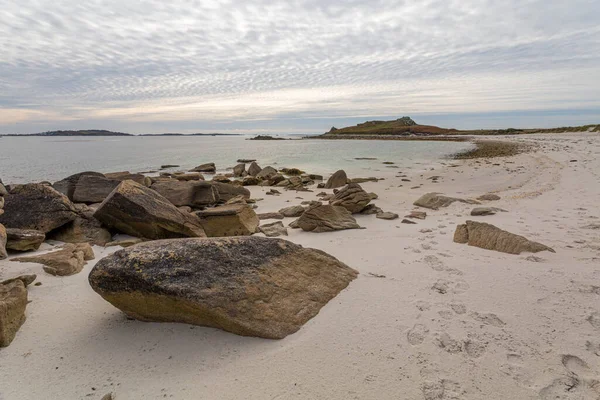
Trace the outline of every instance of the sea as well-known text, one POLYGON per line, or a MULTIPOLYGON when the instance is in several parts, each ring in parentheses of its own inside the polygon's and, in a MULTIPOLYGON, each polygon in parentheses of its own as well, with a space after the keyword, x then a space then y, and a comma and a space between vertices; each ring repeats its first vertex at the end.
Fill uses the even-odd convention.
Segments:
POLYGON ((255 159, 261 167, 270 165, 276 168, 294 167, 308 172, 327 176, 339 169, 343 169, 352 176, 374 176, 374 172, 382 168, 382 161, 392 162, 400 168, 425 169, 458 152, 473 148, 472 144, 463 142, 421 141, 335 140, 305 139, 298 137, 291 140, 257 141, 248 140, 251 136, 242 135, 238 136, 137 136, 113 137, 0 137, 0 178, 6 184, 12 184, 47 181, 54 182, 81 171, 114 172, 122 171, 139 172, 156 171, 164 164, 175 164, 181 166, 170 170, 188 170, 203 163, 214 162, 218 170, 223 172, 237 164, 237 159, 255 159), (369 158, 373 160, 357 160, 357 158, 369 158))

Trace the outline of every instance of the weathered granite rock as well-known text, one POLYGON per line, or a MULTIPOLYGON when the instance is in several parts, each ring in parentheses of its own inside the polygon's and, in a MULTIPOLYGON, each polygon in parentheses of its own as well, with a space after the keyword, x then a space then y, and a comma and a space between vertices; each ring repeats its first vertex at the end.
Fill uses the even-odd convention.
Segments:
POLYGON ((258 230, 264 234, 268 237, 288 236, 287 230, 281 221, 270 223, 259 226, 258 230))
POLYGON ((246 171, 245 170, 245 164, 243 163, 239 163, 241 164, 237 164, 234 168, 233 166, 233 173, 235 177, 242 177, 246 171))
POLYGON ((338 191, 329 202, 332 206, 340 206, 345 208, 352 213, 359 213, 368 205, 371 200, 371 196, 365 191, 362 188, 359 184, 354 183, 350 183, 338 191))
POLYGON ((28 301, 27 296, 27 290, 24 284, 21 280, 15 280, 7 284, 0 284, 0 347, 8 347, 15 337, 17 332, 26 320, 25 312, 28 301))
POLYGON ((103 176, 89 175, 85 175, 80 177, 75 186, 73 194, 73 201, 79 203, 84 203, 88 204, 101 202, 119 185, 121 181, 116 179, 110 179, 103 176))
POLYGON ((324 232, 348 229, 359 229, 360 227, 347 209, 343 207, 328 205, 323 205, 307 209, 297 221, 297 226, 305 231, 318 232, 324 232))
POLYGON ((46 237, 43 231, 11 228, 6 229, 7 236, 6 249, 17 251, 32 251, 37 250, 44 241, 46 237))
POLYGON ((490 224, 473 221, 466 221, 466 224, 458 225, 454 237, 455 243, 466 243, 471 246, 481 247, 480 248, 513 254, 519 254, 523 252, 529 252, 534 253, 542 251, 556 252, 553 249, 540 243, 531 241, 522 236, 505 231, 490 224))
POLYGON ((413 203, 416 206, 432 209, 436 210, 443 207, 447 207, 455 202, 459 202, 471 204, 481 204, 474 200, 455 198, 446 196, 439 193, 428 193, 423 196, 413 203))
POLYGON ((226 202, 225 203, 226 205, 233 204, 247 204, 249 199, 247 199, 243 196, 241 194, 230 199, 226 202))
POLYGON ((109 242, 104 246, 107 247, 115 246, 128 247, 133 246, 133 245, 144 242, 144 240, 139 238, 128 238, 126 239, 122 239, 114 241, 109 242))
POLYGON ((324 186, 324 188, 330 189, 335 188, 343 187, 347 184, 348 180, 346 173, 342 170, 338 170, 328 179, 324 186))
POLYGON ((236 186, 232 184, 221 183, 217 182, 210 183, 217 189, 219 196, 219 200, 222 202, 226 202, 232 198, 240 195, 246 198, 250 198, 250 192, 248 189, 241 186, 236 186))
POLYGON ((241 236, 251 235, 255 233, 259 224, 259 220, 255 212, 250 206, 241 204, 234 204, 230 205, 226 205, 195 212, 199 219, 201 224, 205 232, 208 237, 241 236))
POLYGON ((152 184, 151 188, 170 201, 175 206, 203 207, 216 204, 220 199, 218 191, 210 182, 200 181, 185 181, 171 180, 167 181, 156 182, 152 184))
POLYGON ((399 215, 395 213, 387 212, 383 212, 376 214, 376 218, 380 219, 389 220, 394 220, 399 218, 399 215))
POLYGON ((383 213, 383 210, 375 205, 376 204, 368 204, 360 213, 360 214, 367 215, 374 215, 378 214, 383 213))
POLYGON ((284 208, 283 208, 279 210, 279 213, 283 215, 285 217, 299 217, 304 213, 306 209, 302 206, 292 206, 284 208))
POLYGON ((39 263, 44 265, 43 270, 50 274, 57 276, 67 276, 75 274, 81 271, 86 262, 95 258, 92 247, 87 243, 73 244, 64 244, 60 250, 49 253, 38 255, 14 258, 10 261, 39 263))
POLYGON ((47 238, 68 243, 88 243, 94 245, 103 246, 112 240, 112 235, 94 216, 96 209, 86 207, 86 210, 80 210, 75 220, 64 225, 48 233, 47 238))
POLYGON ((270 166, 266 166, 268 167, 263 168, 260 172, 256 174, 256 178, 266 180, 268 180, 273 177, 277 175, 278 175, 278 171, 274 168, 270 166))
POLYGON ((255 177, 256 176, 260 173, 262 169, 256 162, 252 162, 249 167, 248 170, 248 174, 255 177))
POLYGON ((104 174, 96 172, 90 171, 86 171, 84 172, 78 173, 56 182, 52 185, 54 189, 61 193, 65 195, 73 202, 73 195, 77 184, 80 178, 84 176, 88 176, 105 177, 104 174))
POLYGON ((181 212, 168 200, 155 191, 129 180, 121 183, 102 204, 94 214, 94 217, 108 227, 116 229, 132 236, 150 239, 176 238, 183 237, 205 237, 204 231, 197 218, 192 214, 181 212))
POLYGON ((278 212, 271 212, 269 213, 262 213, 257 215, 259 219, 259 220, 276 219, 284 219, 284 215, 278 212))
POLYGON ((488 193, 490 194, 485 194, 481 196, 478 197, 477 200, 490 201, 496 201, 501 199, 501 197, 495 194, 488 193))
POLYGON ((64 195, 55 190, 50 186, 37 183, 12 186, 9 193, 5 198, 5 214, 0 215, 0 223, 5 225, 7 228, 30 229, 39 230, 46 233, 67 223, 74 220, 77 216, 73 203, 64 195))
POLYGON ((0 260, 4 259, 8 257, 6 250, 7 236, 6 228, 1 224, 0 225, 0 260))
POLYGON ((216 167, 214 163, 207 163, 198 166, 191 170, 189 171, 192 172, 202 172, 213 173, 216 171, 216 167))
POLYGON ((90 273, 89 280, 91 287, 106 300, 132 318, 144 321, 178 322, 218 328, 240 335, 279 339, 297 331, 357 276, 357 272, 326 253, 282 240, 257 237, 239 237, 237 238, 187 239, 149 242, 119 251, 99 261, 90 273))

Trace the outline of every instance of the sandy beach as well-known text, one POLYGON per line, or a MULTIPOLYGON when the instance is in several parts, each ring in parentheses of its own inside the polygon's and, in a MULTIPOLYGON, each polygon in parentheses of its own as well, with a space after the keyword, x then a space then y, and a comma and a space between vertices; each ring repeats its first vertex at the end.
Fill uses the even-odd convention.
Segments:
MULTIPOLYGON (((26 321, 9 347, 0 349, 0 399, 100 399, 110 392, 116 400, 147 399, 369 399, 446 400, 450 399, 587 400, 600 399, 600 133, 571 133, 493 138, 533 144, 533 151, 506 158, 443 161, 425 172, 418 167, 406 170, 381 166, 375 176, 384 180, 360 184, 366 191, 378 193, 377 207, 401 215, 398 220, 381 220, 372 215, 357 215, 357 222, 364 228, 317 234, 289 228, 287 240, 329 253, 361 274, 296 333, 279 341, 239 336, 216 329, 172 323, 148 323, 131 320, 89 288, 88 275, 95 262, 120 248, 94 246, 96 260, 88 263, 81 273, 63 278, 45 274, 39 264, 0 261, 0 280, 27 273, 36 273, 41 286, 30 286, 26 321), (470 220, 485 222, 552 247, 556 252, 512 255, 452 242, 456 226, 470 220), (414 224, 401 223, 402 217, 414 209, 413 202, 428 191, 472 199, 490 192, 502 199, 481 203, 506 210, 490 216, 470 217, 471 204, 457 203, 438 210, 426 210, 427 218, 414 224)), ((282 191, 280 196, 264 195, 271 188, 250 186, 253 198, 263 198, 255 212, 264 213, 309 200, 318 200, 315 192, 282 191)), ((44 243, 39 253, 53 248, 44 243)))

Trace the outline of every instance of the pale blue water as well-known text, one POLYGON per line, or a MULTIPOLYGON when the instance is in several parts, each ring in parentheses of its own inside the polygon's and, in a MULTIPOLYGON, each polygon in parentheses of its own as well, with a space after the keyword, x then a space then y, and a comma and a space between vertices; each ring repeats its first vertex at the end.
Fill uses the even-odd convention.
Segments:
POLYGON ((129 171, 138 172, 158 169, 162 164, 179 164, 183 171, 204 163, 215 162, 219 171, 234 166, 239 158, 257 159, 260 166, 295 167, 313 173, 328 175, 338 169, 343 169, 354 175, 375 167, 382 167, 381 162, 392 161, 402 168, 420 163, 425 165, 472 146, 468 143, 419 141, 327 140, 249 141, 246 136, 192 137, 179 136, 173 137, 145 137, 114 137, 80 138, 58 137, 51 138, 37 137, 18 138, 13 136, 0 138, 0 177, 5 184, 30 182, 47 180, 53 182, 75 173, 89 170, 101 172, 129 171), (355 157, 376 157, 377 161, 356 161, 355 157))

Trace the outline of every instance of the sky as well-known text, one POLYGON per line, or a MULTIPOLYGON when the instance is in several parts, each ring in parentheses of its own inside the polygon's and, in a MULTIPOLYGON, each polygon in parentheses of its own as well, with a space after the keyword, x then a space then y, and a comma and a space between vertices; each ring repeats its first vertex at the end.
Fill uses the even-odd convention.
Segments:
POLYGON ((523 127, 548 127, 600 123, 600 0, 285 0, 18 0, 0 0, 0 133, 29 133, 63 129, 106 129, 130 133, 197 132, 250 133, 319 133, 373 119, 394 119, 407 115, 421 123, 461 129, 523 127))

